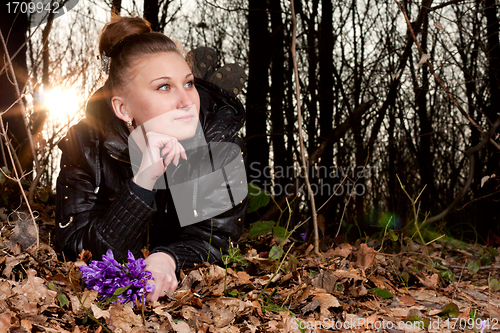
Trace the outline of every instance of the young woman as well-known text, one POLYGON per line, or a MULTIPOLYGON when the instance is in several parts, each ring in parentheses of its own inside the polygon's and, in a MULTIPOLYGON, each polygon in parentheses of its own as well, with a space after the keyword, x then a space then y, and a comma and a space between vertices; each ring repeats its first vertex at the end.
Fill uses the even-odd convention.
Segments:
POLYGON ((246 189, 244 166, 245 151, 238 133, 244 121, 244 109, 239 100, 230 93, 206 81, 195 79, 190 68, 172 40, 160 33, 151 32, 148 23, 141 18, 126 17, 113 19, 102 31, 99 44, 104 69, 110 71, 107 83, 88 101, 86 118, 71 128, 59 145, 62 151, 61 168, 57 183, 56 246, 69 259, 74 259, 84 249, 89 250, 97 260, 110 248, 118 261, 126 259, 128 249, 138 256, 143 248, 149 247, 150 254, 146 259, 146 270, 152 271, 156 291, 146 297, 152 302, 176 287, 179 270, 205 261, 220 262, 222 252, 226 251, 230 241, 237 241, 241 234, 247 205, 246 189), (190 212, 181 216, 181 210, 190 212), (232 186, 237 182, 240 187, 232 186))

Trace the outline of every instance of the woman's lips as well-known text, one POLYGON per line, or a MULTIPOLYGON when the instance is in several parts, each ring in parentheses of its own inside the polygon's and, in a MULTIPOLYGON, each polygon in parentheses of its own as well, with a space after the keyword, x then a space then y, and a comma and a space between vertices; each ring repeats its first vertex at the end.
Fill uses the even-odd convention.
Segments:
POLYGON ((193 116, 184 116, 182 117, 176 118, 175 120, 183 122, 191 122, 193 120, 193 116))

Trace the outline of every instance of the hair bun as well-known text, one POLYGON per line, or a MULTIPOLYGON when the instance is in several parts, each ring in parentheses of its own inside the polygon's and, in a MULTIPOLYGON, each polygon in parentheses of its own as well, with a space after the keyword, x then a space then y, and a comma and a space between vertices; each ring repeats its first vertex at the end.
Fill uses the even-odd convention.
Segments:
POLYGON ((118 44, 126 38, 132 36, 152 32, 150 23, 144 19, 139 17, 123 17, 116 15, 112 15, 111 21, 105 25, 101 33, 99 41, 99 54, 102 56, 104 52, 109 55, 111 50, 118 44))

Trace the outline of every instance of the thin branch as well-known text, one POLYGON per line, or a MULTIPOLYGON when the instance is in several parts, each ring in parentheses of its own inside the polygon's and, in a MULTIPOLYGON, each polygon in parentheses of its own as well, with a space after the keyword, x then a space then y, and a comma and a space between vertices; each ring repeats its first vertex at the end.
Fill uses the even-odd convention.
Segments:
MULTIPOLYGON (((467 113, 458 103, 450 92, 448 87, 444 83, 439 76, 434 70, 432 65, 427 59, 426 63, 430 71, 438 82, 441 87, 448 96, 452 102, 457 108, 460 112, 481 134, 485 135, 484 131, 467 113)), ((408 28, 421 56, 426 55, 419 44, 415 34, 412 28, 411 23, 403 6, 396 0, 395 1, 402 12, 405 18, 408 28)), ((500 150, 500 146, 494 139, 490 137, 489 140, 498 150, 500 150)))
POLYGON ((423 226, 433 223, 442 219, 451 212, 454 208, 464 197, 467 192, 471 186, 474 178, 475 160, 474 154, 483 148, 488 142, 491 137, 496 131, 500 124, 500 116, 495 122, 487 135, 484 136, 481 142, 477 145, 469 149, 466 153, 469 159, 469 172, 468 177, 464 186, 461 192, 457 198, 445 209, 439 214, 425 220, 422 225, 423 226))
MULTIPOLYGON (((22 113, 24 124, 26 128, 28 140, 30 145, 30 147, 37 171, 39 171, 40 167, 37 159, 36 152, 34 144, 29 125, 26 107, 23 101, 19 104, 21 105, 22 113)), ((10 73, 12 77, 13 82, 17 97, 19 98, 22 96, 17 79, 15 74, 14 69, 5 40, 2 33, 0 33, 0 38, 4 50, 6 61, 8 64, 10 73)), ((3 120, 2 123, 3 125, 3 120)))
MULTIPOLYGON (((13 166, 13 170, 15 175, 16 181, 18 184, 22 195, 25 201, 33 221, 33 224, 36 231, 36 249, 38 249, 40 244, 39 243, 39 236, 38 227, 30 204, 24 190, 15 164, 13 156, 14 152, 10 150, 10 145, 6 143, 7 150, 13 166)), ((0 128, 2 132, 2 136, 7 143, 9 139, 3 121, 3 119, 0 115, 0 128)), ((3 40, 3 35, 2 38, 3 40)))
MULTIPOLYGON (((427 219, 422 223, 421 227, 440 220, 450 213, 453 208, 462 200, 472 184, 474 176, 475 162, 474 154, 484 147, 489 141, 498 149, 500 150, 500 146, 493 138, 497 129, 500 125, 500 117, 497 119, 488 132, 485 132, 465 111, 458 103, 444 83, 434 70, 432 64, 428 61, 426 61, 430 71, 453 103, 462 114, 483 136, 483 140, 477 145, 469 149, 466 153, 469 159, 469 173, 465 184, 459 196, 445 209, 439 214, 427 219)), ((396 3, 405 17, 406 22, 411 35, 418 49, 421 56, 425 54, 420 46, 418 42, 410 21, 404 8, 397 0, 395 0, 396 3)))
POLYGON ((296 83, 296 92, 298 120, 299 136, 301 152, 301 156, 302 164, 305 170, 304 177, 310 198, 313 221, 314 231, 314 240, 315 252, 319 254, 319 236, 317 218, 317 213, 315 203, 314 192, 313 192, 310 184, 307 169, 308 171, 308 164, 305 155, 305 148, 303 140, 303 129, 300 96, 300 89, 296 51, 296 33, 297 25, 294 6, 294 0, 291 1, 292 23, 292 43, 291 48, 294 70, 295 79, 296 83))

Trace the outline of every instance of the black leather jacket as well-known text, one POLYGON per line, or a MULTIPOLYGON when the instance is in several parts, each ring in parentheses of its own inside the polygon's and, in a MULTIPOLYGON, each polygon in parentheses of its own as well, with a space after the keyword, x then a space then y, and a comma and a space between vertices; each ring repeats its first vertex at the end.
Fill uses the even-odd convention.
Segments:
MULTIPOLYGON (((176 263, 176 274, 182 267, 186 268, 205 261, 220 263, 221 253, 227 250, 230 241, 237 241, 242 233, 248 198, 243 200, 230 210, 213 218, 184 227, 180 226, 170 190, 157 190, 151 206, 140 199, 130 187, 130 180, 133 176, 129 155, 127 138, 129 134, 125 124, 114 115, 108 99, 104 97, 104 87, 88 101, 86 118, 71 127, 67 135, 58 145, 62 151, 61 170, 57 181, 56 234, 56 247, 58 251, 63 251, 68 259, 73 260, 84 249, 90 250, 94 259, 99 259, 108 249, 112 249, 118 262, 126 259, 128 249, 137 256, 148 243, 151 253, 162 251, 172 255, 176 263)), ((232 142, 246 162, 246 152, 238 132, 245 121, 244 108, 239 100, 217 86, 198 79, 196 85, 201 101, 200 119, 206 142, 232 142)), ((176 168, 183 168, 182 162, 176 168)))

